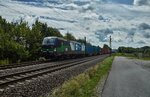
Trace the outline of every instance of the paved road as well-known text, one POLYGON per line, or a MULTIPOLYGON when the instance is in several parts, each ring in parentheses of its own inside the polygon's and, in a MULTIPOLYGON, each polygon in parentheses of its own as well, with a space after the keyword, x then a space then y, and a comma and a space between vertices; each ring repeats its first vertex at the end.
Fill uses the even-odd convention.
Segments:
POLYGON ((106 80, 106 85, 104 86, 104 90, 102 94, 102 97, 150 97, 150 61, 144 61, 133 59, 128 59, 124 57, 115 57, 115 59, 113 63, 112 68, 108 77, 107 82, 106 80))

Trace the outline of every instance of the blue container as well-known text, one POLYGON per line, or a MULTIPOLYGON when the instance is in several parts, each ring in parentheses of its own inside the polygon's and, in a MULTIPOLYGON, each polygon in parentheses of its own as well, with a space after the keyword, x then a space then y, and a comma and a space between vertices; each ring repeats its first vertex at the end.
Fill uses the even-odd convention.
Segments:
POLYGON ((101 48, 98 46, 96 46, 96 54, 100 54, 101 52, 101 48))
POLYGON ((101 50, 102 49, 98 46, 86 45, 86 54, 89 55, 96 55, 100 54, 101 50))
POLYGON ((88 55, 93 55, 94 51, 94 47, 91 45, 86 45, 86 49, 85 47, 86 53, 88 55))

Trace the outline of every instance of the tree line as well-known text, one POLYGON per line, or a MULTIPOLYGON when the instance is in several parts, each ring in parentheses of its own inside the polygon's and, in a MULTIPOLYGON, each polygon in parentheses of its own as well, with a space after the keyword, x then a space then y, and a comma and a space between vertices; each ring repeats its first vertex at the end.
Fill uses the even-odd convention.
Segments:
POLYGON ((9 60, 9 63, 14 63, 18 62, 35 60, 39 58, 40 54, 41 44, 44 37, 51 36, 55 36, 65 38, 65 39, 78 41, 84 43, 85 43, 85 40, 83 39, 79 39, 77 40, 72 34, 68 33, 64 34, 66 35, 64 36, 60 33, 58 29, 51 27, 49 27, 46 23, 42 23, 37 20, 36 19, 35 23, 31 25, 33 26, 29 26, 27 22, 26 22, 21 19, 20 20, 20 21, 15 23, 13 22, 10 23, 5 20, 7 19, 5 19, 0 16, 0 60, 9 60))
POLYGON ((118 50, 119 53, 135 53, 133 54, 142 53, 144 57, 145 56, 146 56, 150 57, 150 46, 146 46, 138 48, 128 47, 119 47, 118 50))
POLYGON ((4 60, 7 59, 12 63, 20 61, 25 61, 34 60, 38 58, 39 57, 39 53, 42 41, 44 37, 51 36, 55 36, 62 37, 70 39, 74 39, 75 41, 75 37, 70 34, 67 34, 64 36, 60 33, 58 29, 51 27, 47 27, 49 26, 45 23, 42 23, 37 20, 36 20, 34 24, 30 27, 27 22, 20 20, 20 22, 14 23, 13 22, 11 23, 7 22, 5 18, 4 20, 0 15, 0 60, 4 60))

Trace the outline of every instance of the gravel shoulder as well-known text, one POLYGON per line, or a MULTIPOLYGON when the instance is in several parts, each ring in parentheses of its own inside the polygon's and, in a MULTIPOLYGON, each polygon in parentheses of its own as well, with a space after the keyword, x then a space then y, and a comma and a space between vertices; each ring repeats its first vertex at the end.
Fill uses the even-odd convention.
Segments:
POLYGON ((113 62, 111 70, 105 85, 104 88, 104 90, 102 94, 102 97, 150 97, 150 61, 145 61, 134 59, 128 59, 124 57, 115 57, 115 58, 113 62))

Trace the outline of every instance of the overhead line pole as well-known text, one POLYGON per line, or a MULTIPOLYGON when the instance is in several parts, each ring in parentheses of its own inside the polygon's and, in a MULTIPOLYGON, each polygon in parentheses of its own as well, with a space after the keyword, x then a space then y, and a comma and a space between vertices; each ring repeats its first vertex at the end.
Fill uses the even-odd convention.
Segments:
POLYGON ((84 42, 85 46, 85 56, 86 54, 86 37, 84 37, 85 44, 84 42))
POLYGON ((110 42, 109 40, 110 48, 110 57, 112 52, 112 46, 111 48, 112 43, 111 45, 112 40, 110 35, 110 42))

